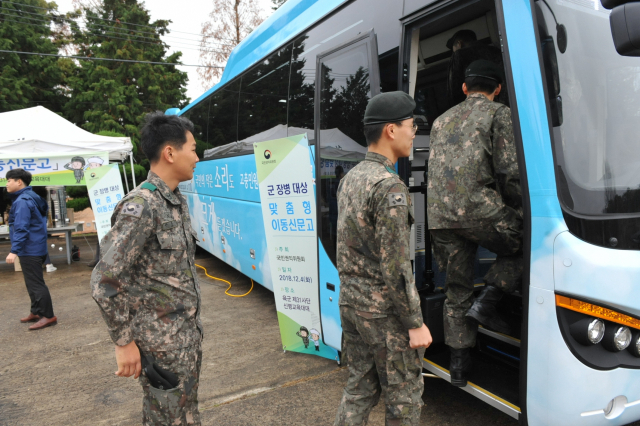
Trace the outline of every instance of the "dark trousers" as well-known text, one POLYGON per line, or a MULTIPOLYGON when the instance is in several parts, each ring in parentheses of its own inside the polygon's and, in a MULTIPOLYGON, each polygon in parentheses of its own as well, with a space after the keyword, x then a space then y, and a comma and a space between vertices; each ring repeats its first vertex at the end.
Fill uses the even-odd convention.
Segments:
POLYGON ((445 338, 445 344, 455 349, 461 349, 475 346, 478 325, 465 316, 474 301, 474 263, 478 245, 484 247, 497 254, 496 260, 484 277, 484 283, 500 288, 506 293, 511 293, 520 288, 523 269, 522 240, 522 218, 510 209, 507 216, 500 220, 482 227, 457 229, 444 229, 430 230, 432 238, 432 248, 440 271, 446 271, 445 290, 447 298, 443 309, 445 338))
POLYGON ((386 413, 386 425, 416 426, 420 424, 420 415, 423 404, 422 395, 424 386, 422 372, 423 349, 410 349, 409 344, 409 334, 398 318, 392 315, 388 316, 359 311, 349 306, 340 306, 340 313, 343 331, 343 355, 347 362, 349 375, 333 426, 358 426, 367 424, 370 411, 378 402, 384 389, 386 413))
POLYGON ((19 257, 25 282, 31 301, 31 313, 35 315, 43 316, 51 319, 54 315, 51 298, 49 290, 44 281, 42 266, 47 255, 42 256, 21 256, 19 257))

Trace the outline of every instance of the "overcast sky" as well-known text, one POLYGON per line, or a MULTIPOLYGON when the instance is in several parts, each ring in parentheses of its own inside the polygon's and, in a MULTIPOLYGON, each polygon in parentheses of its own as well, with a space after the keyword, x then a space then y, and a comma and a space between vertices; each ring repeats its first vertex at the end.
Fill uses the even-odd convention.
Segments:
MULTIPOLYGON (((173 22, 168 28, 173 31, 164 40, 170 47, 169 54, 179 50, 183 53, 181 62, 185 64, 199 64, 199 54, 198 47, 201 24, 207 20, 212 8, 212 2, 208 0, 184 0, 177 2, 171 2, 164 0, 146 0, 145 5, 150 12, 152 21, 159 19, 169 19, 173 22)), ((177 67, 188 73, 189 79, 187 89, 187 95, 192 101, 199 97, 204 91, 198 77, 195 67, 177 67)), ((263 11, 263 17, 268 17, 272 12, 272 0, 257 0, 263 11)), ((72 0, 55 0, 59 7, 60 12, 65 13, 72 10, 72 0)))

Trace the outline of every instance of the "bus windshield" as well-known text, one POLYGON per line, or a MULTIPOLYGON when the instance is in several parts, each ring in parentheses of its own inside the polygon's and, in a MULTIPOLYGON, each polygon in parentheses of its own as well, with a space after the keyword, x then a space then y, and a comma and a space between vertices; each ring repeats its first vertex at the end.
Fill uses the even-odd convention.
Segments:
MULTIPOLYGON (((560 122, 554 122, 554 138, 556 158, 556 175, 561 199, 565 208, 578 214, 592 216, 615 214, 640 215, 640 130, 640 58, 620 56, 615 50, 609 22, 609 11, 602 8, 600 1, 549 0, 536 2, 539 32, 544 44, 544 36, 553 38, 557 63, 557 74, 559 78, 559 98, 550 100, 558 104, 560 122), (558 34, 557 25, 566 27, 566 51, 562 54, 562 34, 558 34)), ((553 84, 549 79, 547 71, 547 84, 553 84)))

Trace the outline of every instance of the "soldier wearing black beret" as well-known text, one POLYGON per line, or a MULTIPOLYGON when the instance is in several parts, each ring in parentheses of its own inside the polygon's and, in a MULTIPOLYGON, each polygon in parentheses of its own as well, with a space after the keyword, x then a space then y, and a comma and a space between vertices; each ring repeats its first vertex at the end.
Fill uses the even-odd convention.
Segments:
POLYGON ((418 425, 422 403, 421 397, 423 389, 421 348, 428 347, 432 340, 429 330, 423 322, 418 294, 415 285, 410 259, 410 231, 413 220, 411 200, 407 187, 395 171, 397 159, 411 155, 416 128, 413 117, 416 102, 404 92, 391 92, 378 95, 369 101, 364 118, 364 131, 368 146, 368 152, 364 160, 343 177, 338 188, 337 265, 340 276, 340 311, 344 341, 343 348, 350 372, 334 425, 366 424, 370 410, 378 402, 382 389, 386 395, 386 424, 418 425))
POLYGON ((432 238, 432 248, 440 271, 446 271, 444 318, 445 343, 450 347, 451 357, 450 372, 452 385, 462 387, 467 385, 467 375, 471 367, 470 349, 475 345, 478 324, 507 335, 511 326, 497 315, 496 306, 504 292, 510 293, 519 289, 523 267, 522 250, 522 199, 510 108, 493 100, 502 91, 503 71, 498 64, 482 59, 470 64, 464 71, 465 80, 461 87, 467 99, 450 109, 435 120, 431 130, 428 184, 428 223, 432 238), (497 254, 496 260, 484 277, 485 286, 474 302, 474 261, 478 246, 482 246, 497 254))

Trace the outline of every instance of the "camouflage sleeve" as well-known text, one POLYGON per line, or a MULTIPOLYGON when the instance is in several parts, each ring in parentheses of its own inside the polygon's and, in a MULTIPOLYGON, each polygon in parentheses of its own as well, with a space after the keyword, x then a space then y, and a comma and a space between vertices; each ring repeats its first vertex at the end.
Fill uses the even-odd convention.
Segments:
POLYGON ((406 187, 400 183, 395 183, 390 186, 382 184, 375 197, 377 204, 375 211, 375 237, 380 249, 380 267, 384 281, 388 288, 396 312, 404 326, 408 329, 420 328, 423 323, 418 293, 414 281, 410 260, 410 228, 409 217, 410 199, 406 187))
POLYGON ((126 199, 117 206, 112 221, 112 227, 103 240, 100 247, 101 257, 92 274, 91 281, 92 296, 100 308, 113 342, 120 347, 132 342, 132 335, 129 323, 129 310, 130 298, 128 294, 128 290, 131 284, 128 274, 130 269, 143 251, 146 242, 154 230, 152 213, 146 201, 141 197, 135 197, 131 199, 126 199))
POLYGON ((521 208, 522 204, 522 196, 517 158, 510 107, 502 107, 495 114, 492 127, 493 155, 494 169, 500 193, 503 199, 507 205, 515 209, 521 208))

